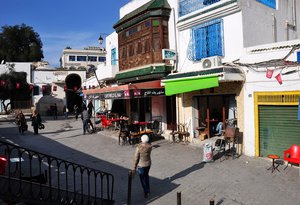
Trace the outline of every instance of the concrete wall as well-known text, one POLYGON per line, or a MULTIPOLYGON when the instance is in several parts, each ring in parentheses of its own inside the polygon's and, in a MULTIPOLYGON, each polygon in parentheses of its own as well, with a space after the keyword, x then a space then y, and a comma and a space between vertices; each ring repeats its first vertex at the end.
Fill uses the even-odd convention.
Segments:
POLYGON ((264 44, 283 41, 296 39, 300 37, 300 32, 299 28, 300 24, 300 1, 295 0, 296 6, 296 30, 291 29, 287 29, 286 25, 286 21, 293 25, 293 11, 292 4, 293 0, 277 0, 277 9, 273 9, 258 2, 253 0, 240 0, 240 5, 242 9, 243 25, 244 37, 243 35, 244 43, 244 47, 255 46, 255 45, 264 44))

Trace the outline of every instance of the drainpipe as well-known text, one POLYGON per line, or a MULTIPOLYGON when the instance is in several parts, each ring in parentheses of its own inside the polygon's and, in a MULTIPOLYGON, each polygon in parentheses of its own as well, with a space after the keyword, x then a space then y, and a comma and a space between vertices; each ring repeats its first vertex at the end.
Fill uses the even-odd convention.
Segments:
POLYGON ((296 0, 292 0, 292 24, 290 24, 288 20, 285 21, 286 35, 286 40, 289 40, 289 29, 292 29, 294 32, 296 29, 296 0))
POLYGON ((276 29, 276 18, 274 13, 272 13, 272 32, 273 42, 277 42, 276 29))
POLYGON ((174 31, 175 43, 176 59, 174 63, 174 68, 171 72, 172 74, 175 70, 175 72, 177 71, 178 59, 177 43, 177 36, 176 23, 175 14, 175 10, 176 9, 172 8, 173 14, 173 19, 174 31))

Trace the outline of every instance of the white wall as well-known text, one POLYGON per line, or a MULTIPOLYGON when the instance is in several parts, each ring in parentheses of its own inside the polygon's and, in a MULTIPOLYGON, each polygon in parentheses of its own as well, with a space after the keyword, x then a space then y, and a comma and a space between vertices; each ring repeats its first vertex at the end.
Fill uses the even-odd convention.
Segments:
POLYGON ((117 54, 116 54, 118 59, 118 36, 116 32, 114 32, 105 38, 107 39, 105 40, 106 44, 106 48, 107 52, 106 57, 106 64, 99 64, 97 67, 96 73, 99 80, 107 78, 111 78, 114 77, 119 70, 118 64, 118 60, 116 63, 116 65, 111 65, 111 50, 114 48, 116 48, 117 54))
MULTIPOLYGON (((293 70, 295 70, 298 72, 288 75, 283 75, 281 76, 283 83, 280 85, 275 78, 276 75, 281 72, 281 69, 275 69, 275 67, 267 67, 270 69, 275 70, 271 79, 266 77, 266 67, 260 67, 251 69, 244 67, 246 77, 246 81, 244 85, 244 114, 245 118, 244 129, 244 136, 245 154, 249 156, 255 156, 255 136, 254 105, 254 92, 271 92, 280 91, 284 92, 289 91, 299 91, 300 89, 299 67, 285 67, 282 71, 282 73, 293 70)), ((278 59, 282 59, 292 49, 290 48, 278 50, 272 50, 271 48, 269 52, 262 52, 258 54, 252 54, 248 52, 258 48, 267 48, 278 47, 286 45, 291 45, 298 42, 296 41, 290 41, 283 43, 279 43, 248 48, 246 50, 248 51, 247 55, 241 58, 241 62, 246 63, 257 63, 265 60, 278 59)), ((287 60, 296 61, 296 51, 294 51, 287 60)))
POLYGON ((296 39, 300 37, 300 29, 299 31, 300 23, 300 1, 296 0, 296 8, 297 20, 296 22, 297 24, 295 32, 291 29, 288 30, 288 35, 287 37, 286 22, 293 23, 292 10, 292 4, 293 0, 277 0, 277 9, 273 9, 258 2, 253 0, 240 0, 240 4, 242 8, 243 12, 243 18, 244 40, 244 46, 247 47, 262 44, 284 41, 289 40, 296 39), (274 22, 275 36, 274 40, 273 33, 273 24, 274 22), (275 21, 273 21, 273 14, 275 18, 275 21))
MULTIPOLYGON (((242 25, 241 12, 237 13, 223 17, 224 33, 224 57, 222 62, 230 62, 237 59, 242 55, 243 51, 243 36, 242 25)), ((178 67, 178 72, 187 72, 201 70, 201 65, 200 61, 196 62, 190 61, 187 57, 188 48, 191 36, 191 29, 186 29, 179 32, 178 41, 179 62, 178 67)))

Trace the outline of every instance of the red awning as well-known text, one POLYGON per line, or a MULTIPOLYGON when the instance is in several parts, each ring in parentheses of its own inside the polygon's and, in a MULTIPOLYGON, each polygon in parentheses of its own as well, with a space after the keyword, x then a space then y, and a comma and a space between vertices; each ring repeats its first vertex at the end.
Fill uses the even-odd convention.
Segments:
POLYGON ((156 81, 151 81, 139 83, 129 84, 111 87, 99 88, 95 89, 83 90, 83 93, 88 96, 90 95, 99 96, 104 99, 126 98, 135 97, 144 97, 151 96, 164 95, 164 88, 161 84, 161 80, 154 80, 156 81))

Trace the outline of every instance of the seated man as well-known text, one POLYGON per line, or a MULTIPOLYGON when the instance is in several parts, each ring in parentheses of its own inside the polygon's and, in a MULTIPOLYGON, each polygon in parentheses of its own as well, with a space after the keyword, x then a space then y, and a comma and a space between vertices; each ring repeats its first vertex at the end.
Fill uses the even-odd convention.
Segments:
POLYGON ((219 122, 217 125, 215 130, 216 130, 218 136, 221 136, 222 134, 223 126, 223 122, 219 122))

